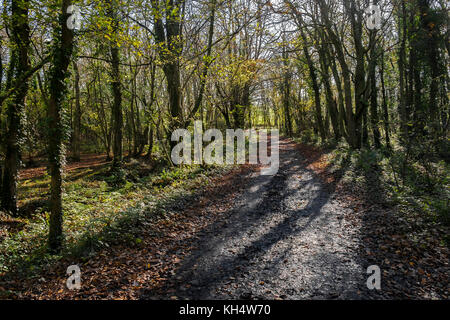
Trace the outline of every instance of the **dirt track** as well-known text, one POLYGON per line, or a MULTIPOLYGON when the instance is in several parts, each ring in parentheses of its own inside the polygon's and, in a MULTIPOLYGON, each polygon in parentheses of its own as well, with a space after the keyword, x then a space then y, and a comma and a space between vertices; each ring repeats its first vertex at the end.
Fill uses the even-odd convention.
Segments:
POLYGON ((253 173, 247 189, 236 199, 233 207, 201 234, 194 246, 196 248, 182 263, 160 292, 171 292, 166 295, 149 292, 140 297, 144 299, 167 298, 174 296, 181 299, 353 299, 363 298, 358 290, 366 280, 365 271, 358 259, 358 228, 347 222, 346 216, 352 213, 349 209, 345 209, 333 195, 333 190, 323 184, 313 171, 304 168, 301 162, 301 156, 295 145, 283 139, 280 143, 280 171, 274 176, 263 176, 258 173, 253 173))

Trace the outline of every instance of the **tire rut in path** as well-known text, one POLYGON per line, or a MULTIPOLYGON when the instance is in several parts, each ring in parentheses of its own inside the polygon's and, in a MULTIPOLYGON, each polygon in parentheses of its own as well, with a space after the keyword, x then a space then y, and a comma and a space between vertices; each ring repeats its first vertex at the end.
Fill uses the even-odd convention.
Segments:
POLYGON ((358 258, 357 252, 359 243, 358 228, 346 222, 345 215, 353 213, 342 206, 331 190, 328 189, 312 171, 304 167, 301 156, 293 143, 287 140, 280 140, 280 168, 276 176, 265 176, 255 173, 250 180, 249 186, 235 201, 233 208, 201 234, 194 244, 195 250, 186 257, 174 274, 158 292, 146 292, 141 298, 146 299, 158 298, 165 299, 175 296, 181 299, 201 300, 208 299, 353 299, 362 298, 358 290, 365 281, 365 273, 358 258))

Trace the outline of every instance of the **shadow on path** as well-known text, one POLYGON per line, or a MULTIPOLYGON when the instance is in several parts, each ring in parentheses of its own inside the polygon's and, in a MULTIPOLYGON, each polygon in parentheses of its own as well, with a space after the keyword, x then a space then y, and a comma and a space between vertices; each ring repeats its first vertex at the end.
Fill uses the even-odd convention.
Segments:
POLYGON ((194 250, 181 264, 174 274, 167 275, 167 280, 160 288, 142 290, 141 299, 165 299, 175 296, 181 299, 262 299, 285 298, 289 299, 308 298, 344 298, 355 297, 356 283, 359 279, 358 270, 359 266, 348 247, 358 247, 352 240, 348 240, 342 230, 342 209, 335 202, 331 200, 337 180, 332 186, 322 184, 312 170, 305 169, 308 164, 301 158, 295 144, 283 139, 280 143, 280 169, 275 176, 254 175, 248 188, 237 200, 233 208, 224 214, 220 220, 213 223, 199 234, 193 244, 194 250), (334 238, 344 238, 344 245, 334 238))

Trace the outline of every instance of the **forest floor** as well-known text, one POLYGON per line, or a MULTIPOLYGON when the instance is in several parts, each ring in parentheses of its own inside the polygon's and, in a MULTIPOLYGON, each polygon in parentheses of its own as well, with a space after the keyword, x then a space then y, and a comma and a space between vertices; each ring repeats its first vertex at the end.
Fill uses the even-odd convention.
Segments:
POLYGON ((208 184, 193 193, 166 203, 162 209, 164 217, 149 221, 138 221, 135 226, 139 240, 113 244, 96 251, 94 255, 82 259, 64 258, 50 265, 37 276, 26 278, 16 275, 8 275, 7 281, 0 281, 0 289, 9 292, 8 298, 33 299, 409 299, 449 299, 449 249, 439 241, 447 230, 419 217, 400 216, 395 207, 384 199, 375 175, 367 178, 370 183, 345 182, 347 167, 333 168, 323 150, 283 139, 280 143, 280 171, 274 176, 262 176, 257 166, 243 166, 211 178, 208 184), (82 290, 71 291, 66 288, 66 268, 74 263, 81 267, 82 290), (371 265, 378 265, 382 270, 381 291, 371 291, 366 288, 367 268, 371 265))

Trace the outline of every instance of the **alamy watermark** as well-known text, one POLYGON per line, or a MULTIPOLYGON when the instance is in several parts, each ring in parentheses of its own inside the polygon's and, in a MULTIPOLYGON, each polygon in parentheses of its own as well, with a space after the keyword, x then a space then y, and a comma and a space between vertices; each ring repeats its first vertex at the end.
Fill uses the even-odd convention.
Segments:
POLYGON ((179 142, 172 150, 171 155, 172 162, 176 165, 186 164, 189 165, 193 164, 222 165, 245 164, 247 159, 247 140, 248 142, 248 163, 253 165, 260 164, 267 167, 263 168, 261 174, 264 175, 273 175, 277 174, 279 167, 279 130, 273 129, 269 134, 268 130, 259 130, 227 129, 225 140, 222 131, 215 129, 210 129, 203 133, 203 126, 201 121, 196 121, 194 125, 194 138, 189 130, 185 129, 179 129, 174 131, 171 138, 172 142, 179 142), (204 143, 209 143, 205 148, 204 143), (270 138, 270 147, 268 142, 270 138))
POLYGON ((66 285, 69 290, 77 290, 81 289, 81 271, 79 266, 77 265, 72 265, 67 268, 67 275, 69 275, 69 277, 66 282, 66 285))
POLYGON ((67 28, 70 30, 80 30, 81 28, 81 17, 80 8, 76 5, 70 5, 67 9, 67 14, 71 14, 67 21, 67 28))
POLYGON ((381 271, 380 267, 376 265, 371 265, 373 266, 369 266, 367 270, 367 274, 370 274, 369 278, 368 278, 366 283, 369 290, 381 290, 381 271))
POLYGON ((367 22, 367 28, 370 30, 381 29, 381 17, 382 19, 381 10, 379 6, 380 5, 372 4, 364 11, 367 15, 367 19, 366 24, 367 22))

